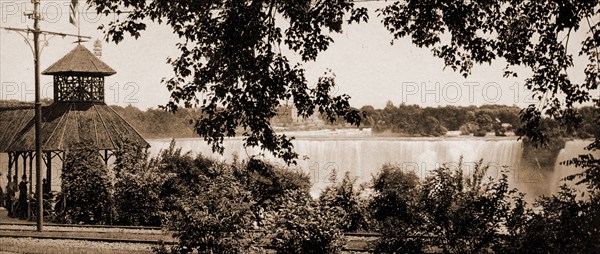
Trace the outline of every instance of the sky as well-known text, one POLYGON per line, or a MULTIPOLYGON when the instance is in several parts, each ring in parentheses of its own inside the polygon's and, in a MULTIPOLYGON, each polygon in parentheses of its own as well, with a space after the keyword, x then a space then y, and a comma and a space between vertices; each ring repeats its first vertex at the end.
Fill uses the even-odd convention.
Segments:
MULTIPOLYGON (((461 106, 491 104, 518 105, 522 107, 539 102, 531 99, 531 93, 523 88, 523 83, 529 71, 518 68, 519 78, 503 78, 504 63, 498 60, 491 65, 474 66, 471 77, 464 78, 458 73, 444 67, 443 61, 432 56, 430 49, 415 47, 407 38, 391 43, 393 37, 384 28, 375 10, 391 2, 360 2, 357 7, 368 7, 370 19, 368 23, 346 26, 343 33, 333 35, 334 42, 327 51, 321 53, 315 62, 303 63, 309 83, 314 84, 323 73, 330 69, 336 76, 337 89, 335 94, 349 94, 351 106, 360 107, 367 104, 381 109, 389 100, 396 105, 403 103, 425 106, 452 105, 461 106)), ((178 51, 175 46, 178 39, 167 26, 150 23, 139 39, 128 37, 121 43, 105 42, 103 33, 96 28, 120 17, 113 15, 107 17, 99 16, 81 0, 80 14, 81 34, 91 36, 92 40, 82 44, 92 51, 95 39, 103 40, 103 60, 118 73, 106 78, 105 93, 106 103, 110 105, 132 105, 142 109, 155 108, 168 102, 170 94, 160 80, 173 76, 172 67, 165 62, 168 57, 178 57, 178 51)), ((1 30, 0 35, 0 99, 34 100, 34 76, 32 51, 19 33, 1 30)), ((40 23, 42 30, 77 34, 77 28, 69 23, 69 1, 51 1, 42 0, 41 9, 45 19, 40 23)), ((12 1, 0 0, 0 26, 22 28, 33 27, 33 21, 26 18, 22 13, 33 11, 33 5, 28 1, 12 1)), ((75 47, 75 37, 46 37, 41 58, 42 71, 75 47)), ((41 75, 42 97, 52 98, 52 77, 41 75)), ((571 36, 570 49, 575 52, 585 34, 580 32, 571 36)), ((582 71, 574 71, 570 76, 575 82, 584 80, 582 71)), ((575 58, 575 69, 581 70, 585 61, 575 58)))

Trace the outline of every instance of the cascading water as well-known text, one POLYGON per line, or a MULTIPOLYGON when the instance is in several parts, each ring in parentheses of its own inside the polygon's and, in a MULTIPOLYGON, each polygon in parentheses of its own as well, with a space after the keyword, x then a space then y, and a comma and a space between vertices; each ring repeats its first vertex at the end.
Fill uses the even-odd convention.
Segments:
MULTIPOLYGON (((483 163, 489 163, 488 176, 499 178, 502 167, 517 168, 521 160, 522 147, 520 142, 513 138, 491 138, 487 139, 467 137, 453 138, 385 138, 341 136, 331 136, 327 137, 299 137, 293 141, 297 153, 308 158, 299 160, 296 168, 310 174, 313 185, 311 192, 316 197, 329 183, 334 172, 338 180, 348 171, 352 177, 357 177, 359 183, 369 182, 384 164, 394 164, 400 166, 403 170, 414 171, 422 178, 426 177, 429 172, 445 163, 457 163, 462 155, 465 173, 473 169, 473 164, 483 158, 483 163)), ((201 139, 178 139, 176 145, 184 151, 191 151, 196 154, 200 154, 226 161, 231 161, 235 155, 242 160, 261 152, 256 149, 244 149, 241 138, 233 138, 224 141, 225 151, 224 155, 215 155, 207 144, 201 139)), ((149 140, 152 147, 150 151, 151 155, 157 155, 160 150, 168 147, 170 140, 149 140)), ((280 160, 267 156, 267 160, 276 163, 283 164, 280 160)))
MULTIPOLYGON (((305 133, 289 133, 298 137, 293 142, 297 152, 301 155, 296 168, 309 174, 313 183, 312 194, 316 197, 324 187, 330 184, 330 179, 334 171, 338 181, 347 171, 361 183, 370 181, 378 172, 384 164, 395 164, 404 170, 416 172, 421 178, 426 177, 429 172, 444 163, 456 163, 462 155, 466 174, 473 169, 473 164, 483 158, 483 163, 489 163, 488 177, 499 178, 502 166, 508 166, 510 187, 516 187, 522 192, 526 193, 529 201, 540 195, 546 195, 556 192, 562 183, 561 179, 580 170, 571 166, 560 165, 560 162, 570 159, 580 154, 591 153, 583 149, 591 140, 579 140, 567 141, 564 148, 556 153, 546 157, 537 153, 525 153, 522 143, 517 141, 515 137, 501 138, 446 137, 442 138, 386 138, 372 137, 369 132, 346 132, 338 130, 314 133, 307 137, 305 133), (543 162, 550 157, 551 162, 543 162), (308 157, 303 161, 302 156, 308 157)), ((239 159, 245 159, 260 152, 258 149, 244 149, 241 138, 225 139, 225 152, 223 156, 212 153, 211 148, 201 139, 177 139, 176 147, 181 147, 184 152, 188 151, 231 162, 235 154, 239 159)), ((169 147, 170 139, 149 140, 151 156, 156 156, 160 150, 169 147)), ((60 161, 53 161, 52 187, 54 191, 60 189, 60 161)), ((0 170, 1 174, 0 185, 5 188, 8 163, 7 154, 0 154, 0 170)), ((267 156, 269 161, 283 165, 280 160, 267 156)), ((594 152, 595 156, 600 157, 600 152, 594 152)))

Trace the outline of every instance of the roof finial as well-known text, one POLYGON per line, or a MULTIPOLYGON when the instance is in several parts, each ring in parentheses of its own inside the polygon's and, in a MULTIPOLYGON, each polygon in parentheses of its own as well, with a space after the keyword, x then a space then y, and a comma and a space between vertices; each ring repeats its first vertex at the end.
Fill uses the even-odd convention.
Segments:
POLYGON ((93 51, 95 56, 99 58, 103 57, 102 56, 102 44, 101 40, 97 39, 94 44, 94 49, 93 51))

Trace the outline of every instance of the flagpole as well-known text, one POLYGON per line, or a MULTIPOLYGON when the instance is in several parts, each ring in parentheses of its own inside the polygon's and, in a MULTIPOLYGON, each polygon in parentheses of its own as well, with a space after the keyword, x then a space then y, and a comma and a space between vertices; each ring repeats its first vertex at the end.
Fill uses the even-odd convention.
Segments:
POLYGON ((80 34, 80 22, 79 9, 79 5, 77 0, 77 4, 75 10, 75 16, 77 19, 77 25, 78 33, 77 31, 78 39, 78 44, 80 45, 82 41, 80 34))

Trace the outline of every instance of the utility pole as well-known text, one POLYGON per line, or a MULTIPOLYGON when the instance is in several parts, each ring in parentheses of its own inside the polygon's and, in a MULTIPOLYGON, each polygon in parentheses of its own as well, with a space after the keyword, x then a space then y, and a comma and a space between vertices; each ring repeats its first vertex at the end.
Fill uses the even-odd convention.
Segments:
POLYGON ((41 124, 42 120, 40 88, 40 53, 39 38, 41 34, 48 35, 73 36, 78 38, 78 42, 81 42, 81 38, 91 39, 91 37, 61 33, 45 31, 41 31, 39 21, 41 20, 40 7, 40 0, 32 0, 34 7, 33 13, 28 16, 34 20, 34 25, 33 29, 7 28, 1 27, 6 30, 19 32, 26 40, 25 40, 31 48, 31 45, 27 36, 21 33, 33 33, 33 45, 32 49, 34 57, 35 83, 35 115, 34 119, 35 123, 35 130, 36 180, 37 218, 37 231, 43 231, 43 188, 42 183, 43 179, 42 170, 41 124))
POLYGON ((41 171, 42 161, 41 136, 41 123, 42 117, 40 95, 40 60, 39 39, 40 31, 39 22, 40 18, 39 7, 39 0, 34 0, 34 29, 33 33, 34 41, 34 53, 35 75, 35 131, 36 163, 36 184, 37 188, 36 198, 38 202, 37 207, 38 214, 37 219, 37 231, 41 232, 43 229, 43 204, 42 169, 41 171))

